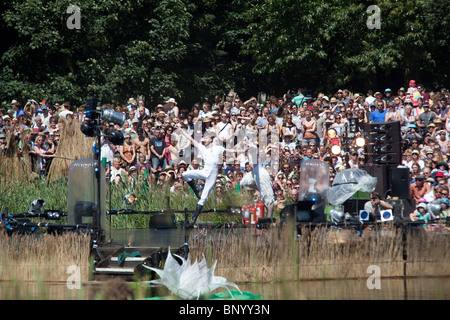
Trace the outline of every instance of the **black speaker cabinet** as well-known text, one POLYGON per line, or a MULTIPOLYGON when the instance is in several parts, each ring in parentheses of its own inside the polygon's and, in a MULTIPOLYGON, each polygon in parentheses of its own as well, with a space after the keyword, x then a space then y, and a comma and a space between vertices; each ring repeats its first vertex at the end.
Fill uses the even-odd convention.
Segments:
POLYGON ((400 199, 409 199, 410 197, 409 189, 410 183, 410 175, 409 168, 397 167, 399 168, 390 168, 391 197, 397 197, 400 199))
POLYGON ((381 165, 382 164, 397 164, 395 165, 401 164, 402 158, 402 156, 400 152, 395 152, 397 153, 367 153, 365 154, 366 158, 366 163, 369 164, 381 165))
POLYGON ((382 123, 377 123, 365 124, 365 128, 364 128, 367 140, 366 151, 366 158, 365 162, 368 164, 374 164, 378 165, 385 164, 401 164, 402 159, 401 144, 401 137, 400 122, 384 122, 382 123))
POLYGON ((401 143, 397 142, 391 143, 381 143, 371 142, 369 141, 367 145, 367 153, 374 153, 382 155, 382 154, 386 154, 399 153, 401 156, 401 143))
POLYGON ((365 124, 364 130, 368 135, 369 139, 371 138, 369 137, 383 136, 387 136, 385 135, 391 136, 395 143, 396 142, 400 142, 401 138, 401 129, 400 122, 396 121, 396 122, 371 123, 365 124))

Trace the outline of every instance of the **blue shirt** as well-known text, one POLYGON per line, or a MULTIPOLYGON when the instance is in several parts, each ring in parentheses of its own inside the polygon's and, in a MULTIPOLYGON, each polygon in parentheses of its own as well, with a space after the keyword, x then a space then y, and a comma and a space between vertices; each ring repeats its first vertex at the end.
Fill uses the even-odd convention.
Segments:
POLYGON ((385 122, 385 119, 387 112, 385 109, 383 112, 381 112, 377 109, 378 110, 375 110, 370 114, 369 121, 373 121, 374 123, 381 122, 385 122))

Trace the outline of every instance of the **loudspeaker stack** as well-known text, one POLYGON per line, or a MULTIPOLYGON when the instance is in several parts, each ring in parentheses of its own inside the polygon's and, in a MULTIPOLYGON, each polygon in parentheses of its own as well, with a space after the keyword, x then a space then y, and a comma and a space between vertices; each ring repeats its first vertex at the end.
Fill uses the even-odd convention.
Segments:
POLYGON ((400 122, 396 122, 389 122, 365 124, 364 128, 366 141, 365 165, 361 168, 372 176, 377 177, 378 181, 376 191, 382 196, 390 189, 392 197, 409 198, 409 173, 408 169, 402 168, 397 168, 402 162, 401 135, 400 122))

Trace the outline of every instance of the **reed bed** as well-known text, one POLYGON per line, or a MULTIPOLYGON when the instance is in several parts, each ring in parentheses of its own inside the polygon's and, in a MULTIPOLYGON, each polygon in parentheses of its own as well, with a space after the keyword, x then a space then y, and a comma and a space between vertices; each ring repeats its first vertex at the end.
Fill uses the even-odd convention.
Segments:
POLYGON ((405 244, 403 240, 402 230, 390 227, 380 230, 367 230, 361 238, 353 230, 345 230, 318 228, 311 230, 305 227, 297 240, 291 227, 262 230, 249 229, 239 236, 224 233, 216 234, 203 233, 192 235, 189 241, 192 260, 201 259, 204 254, 210 263, 217 260, 216 274, 238 283, 307 280, 358 279, 370 277, 371 273, 369 266, 378 266, 382 277, 397 277, 427 275, 445 276, 450 275, 447 266, 450 261, 448 251, 450 244, 438 236, 425 233, 420 241, 413 238, 405 244), (406 244, 411 261, 405 260, 404 249, 406 244), (409 274, 405 274, 405 266, 407 262, 411 265, 409 274), (430 268, 428 272, 417 272, 422 268, 430 268), (432 267, 428 266, 427 262, 433 262, 432 267), (436 270, 436 268, 447 268, 447 270, 436 270), (438 253, 446 250, 445 254, 438 253))
POLYGON ((86 158, 93 158, 93 145, 95 138, 87 137, 80 131, 80 121, 76 118, 70 122, 61 124, 60 125, 60 141, 56 153, 57 157, 53 159, 48 175, 47 180, 48 182, 52 182, 62 177, 68 177, 69 165, 75 160, 86 158))
POLYGON ((407 252, 407 258, 406 272, 408 276, 434 276, 439 275, 450 276, 450 234, 442 232, 418 232, 413 235, 408 237, 407 252))
POLYGON ((3 247, 0 253, 0 281, 9 281, 26 282, 30 281, 47 282, 67 282, 70 275, 67 271, 70 266, 75 266, 79 268, 80 274, 79 281, 83 282, 89 280, 90 262, 90 237, 84 236, 73 233, 69 233, 61 235, 55 235, 43 234, 39 236, 24 236, 15 234, 8 236, 4 233, 0 233, 0 240, 3 247))
POLYGON ((30 158, 28 155, 30 148, 27 141, 26 134, 22 129, 20 134, 22 141, 21 140, 22 151, 18 153, 19 147, 19 142, 12 130, 8 130, 5 135, 6 137, 7 147, 5 152, 0 152, 0 175, 4 181, 29 181, 31 176, 30 175, 32 171, 30 158))

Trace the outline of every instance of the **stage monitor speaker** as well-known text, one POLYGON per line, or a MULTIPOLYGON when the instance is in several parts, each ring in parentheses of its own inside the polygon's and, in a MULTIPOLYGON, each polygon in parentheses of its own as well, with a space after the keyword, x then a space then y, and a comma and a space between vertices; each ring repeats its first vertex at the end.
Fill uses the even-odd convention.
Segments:
POLYGON ((410 185, 410 175, 409 168, 397 167, 399 168, 391 168, 390 172, 391 192, 391 197, 397 197, 400 199, 409 199, 410 197, 409 189, 410 185))

